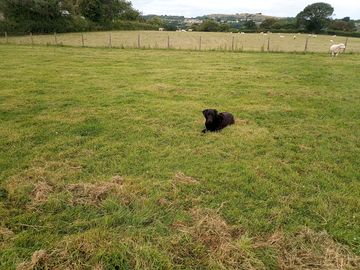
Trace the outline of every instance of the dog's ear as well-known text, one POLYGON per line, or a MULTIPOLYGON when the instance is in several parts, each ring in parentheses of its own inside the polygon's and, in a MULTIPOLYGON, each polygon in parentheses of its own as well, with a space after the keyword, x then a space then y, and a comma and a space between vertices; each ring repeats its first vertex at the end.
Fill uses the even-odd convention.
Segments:
POLYGON ((205 117, 205 113, 207 112, 207 109, 206 109, 202 111, 202 112, 205 117))
POLYGON ((215 108, 214 110, 214 114, 217 115, 218 115, 218 112, 215 108))

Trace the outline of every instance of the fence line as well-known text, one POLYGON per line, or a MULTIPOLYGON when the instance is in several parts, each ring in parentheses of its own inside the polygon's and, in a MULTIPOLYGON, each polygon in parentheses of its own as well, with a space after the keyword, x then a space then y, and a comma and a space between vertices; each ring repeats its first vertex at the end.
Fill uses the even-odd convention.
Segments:
MULTIPOLYGON (((0 43, 41 45, 80 46, 75 40, 80 37, 81 47, 134 48, 176 49, 187 50, 187 49, 210 50, 241 51, 260 51, 275 52, 279 51, 288 52, 301 52, 305 53, 310 52, 327 52, 330 46, 331 36, 324 36, 322 38, 316 38, 312 35, 307 36, 303 35, 297 37, 291 34, 286 37, 279 34, 265 35, 261 36, 258 34, 231 34, 231 35, 220 33, 187 33, 183 34, 175 33, 158 34, 153 32, 150 35, 145 32, 136 34, 127 32, 123 33, 111 32, 106 35, 104 32, 94 33, 62 34, 58 35, 55 31, 52 35, 34 35, 30 32, 28 38, 23 36, 13 37, 4 32, 4 35, 0 37, 0 43), (132 38, 137 38, 137 43, 134 43, 132 38), (114 41, 114 36, 117 37, 114 41)), ((360 52, 360 39, 346 38, 345 44, 347 51, 360 52), (349 47, 350 42, 351 48, 349 47)), ((338 36, 338 43, 341 43, 338 36)), ((335 39, 335 35, 331 38, 335 39)))
POLYGON ((347 36, 344 46, 345 44, 345 48, 343 52, 345 53, 348 41, 348 37, 347 36))

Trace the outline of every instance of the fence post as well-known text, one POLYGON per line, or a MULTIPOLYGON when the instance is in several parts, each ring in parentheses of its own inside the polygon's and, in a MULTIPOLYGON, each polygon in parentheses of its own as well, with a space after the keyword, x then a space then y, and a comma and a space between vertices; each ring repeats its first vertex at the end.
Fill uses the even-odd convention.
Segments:
POLYGON ((81 37, 82 47, 84 47, 84 36, 82 32, 81 37))
POLYGON ((110 32, 109 37, 109 47, 112 48, 112 37, 110 32))
POLYGON ((54 40, 56 46, 57 44, 57 36, 55 31, 54 33, 54 40))
POLYGON ((138 34, 138 47, 139 49, 141 45, 140 34, 138 34))
POLYGON ((307 52, 308 44, 308 38, 307 36, 304 50, 305 54, 307 52))
POLYGON ((268 38, 267 49, 268 53, 270 50, 270 36, 268 38))
POLYGON ((8 42, 8 36, 6 31, 5 33, 5 38, 7 44, 8 42))
POLYGON ((233 35, 232 40, 232 51, 234 51, 234 41, 235 37, 233 35))
POLYGON ((170 37, 168 34, 167 41, 167 48, 170 49, 170 37))
POLYGON ((34 45, 33 38, 33 36, 31 32, 30 33, 31 45, 34 45))
POLYGON ((348 37, 347 36, 344 46, 345 44, 345 48, 343 52, 344 53, 345 53, 347 46, 348 41, 348 37))
POLYGON ((200 35, 199 40, 199 50, 203 49, 202 48, 202 38, 200 35))

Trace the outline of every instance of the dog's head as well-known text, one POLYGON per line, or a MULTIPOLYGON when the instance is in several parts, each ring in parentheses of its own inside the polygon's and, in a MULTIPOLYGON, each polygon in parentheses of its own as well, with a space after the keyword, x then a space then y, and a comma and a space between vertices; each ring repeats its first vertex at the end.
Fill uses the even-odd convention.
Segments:
POLYGON ((206 120, 206 124, 210 124, 214 122, 215 122, 215 121, 218 117, 218 111, 215 109, 205 109, 204 111, 203 109, 203 114, 206 120))

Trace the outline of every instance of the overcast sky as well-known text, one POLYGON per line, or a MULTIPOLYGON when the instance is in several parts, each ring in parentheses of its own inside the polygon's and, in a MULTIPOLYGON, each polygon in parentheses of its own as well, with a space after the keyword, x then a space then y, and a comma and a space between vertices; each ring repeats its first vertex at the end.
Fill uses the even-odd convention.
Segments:
MULTIPOLYGON (((255 13, 260 12, 266 15, 270 15, 282 17, 294 17, 308 5, 317 1, 305 0, 223 0, 219 1, 203 0, 130 0, 135 8, 142 12, 145 15, 149 14, 166 15, 182 15, 186 17, 194 17, 208 14, 219 13, 231 14, 248 12, 246 13, 255 13)), ((360 19, 360 0, 324 0, 324 2, 328 3, 334 7, 334 18, 342 18, 349 15, 352 19, 360 19)))

